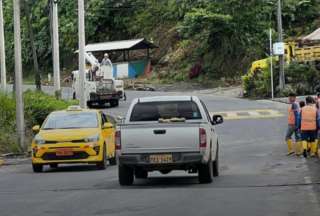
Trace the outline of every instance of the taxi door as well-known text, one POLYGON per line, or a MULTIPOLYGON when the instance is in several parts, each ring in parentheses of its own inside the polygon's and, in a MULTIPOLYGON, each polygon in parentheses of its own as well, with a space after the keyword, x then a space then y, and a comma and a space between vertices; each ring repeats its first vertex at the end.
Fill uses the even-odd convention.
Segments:
MULTIPOLYGON (((107 150, 106 155, 107 153, 107 158, 111 158, 115 157, 115 128, 102 128, 102 134, 105 141, 107 150)), ((102 127, 105 123, 109 122, 108 121, 104 113, 101 112, 101 117, 102 127)))

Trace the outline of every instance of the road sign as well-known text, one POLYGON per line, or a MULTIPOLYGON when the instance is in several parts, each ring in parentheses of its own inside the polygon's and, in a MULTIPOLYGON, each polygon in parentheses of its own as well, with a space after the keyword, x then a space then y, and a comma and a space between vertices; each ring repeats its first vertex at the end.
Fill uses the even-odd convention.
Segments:
POLYGON ((278 43, 274 43, 273 46, 273 54, 276 55, 284 55, 285 53, 285 44, 282 42, 276 42, 278 43))

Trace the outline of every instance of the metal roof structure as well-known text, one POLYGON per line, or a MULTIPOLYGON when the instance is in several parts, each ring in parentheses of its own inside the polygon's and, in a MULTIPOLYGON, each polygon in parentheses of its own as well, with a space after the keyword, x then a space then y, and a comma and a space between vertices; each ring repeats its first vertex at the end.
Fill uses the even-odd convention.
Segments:
POLYGON ((319 40, 320 42, 320 28, 317 29, 317 30, 308 35, 304 37, 303 36, 303 41, 317 41, 319 40))
POLYGON ((157 46, 153 44, 154 43, 148 41, 144 38, 142 38, 138 39, 126 40, 116 41, 106 42, 89 44, 85 46, 85 51, 87 52, 106 51, 118 51, 131 50, 148 49, 157 48, 157 46))

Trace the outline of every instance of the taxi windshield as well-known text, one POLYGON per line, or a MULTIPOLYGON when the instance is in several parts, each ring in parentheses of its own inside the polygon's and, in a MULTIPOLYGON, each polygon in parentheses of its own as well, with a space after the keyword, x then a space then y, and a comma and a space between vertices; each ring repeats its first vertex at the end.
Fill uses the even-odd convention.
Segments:
POLYGON ((46 130, 55 129, 65 129, 84 128, 96 128, 98 127, 98 123, 97 114, 93 112, 62 112, 60 113, 54 113, 50 114, 42 129, 46 130))

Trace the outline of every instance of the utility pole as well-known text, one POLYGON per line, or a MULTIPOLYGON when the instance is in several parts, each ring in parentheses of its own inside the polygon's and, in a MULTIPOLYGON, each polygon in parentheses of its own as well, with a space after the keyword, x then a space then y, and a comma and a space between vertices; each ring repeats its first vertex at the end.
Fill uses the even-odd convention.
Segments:
POLYGON ((20 0, 13 0, 14 20, 14 45, 15 67, 15 79, 16 87, 15 91, 16 97, 16 122, 17 128, 18 142, 23 150, 25 146, 24 141, 25 137, 24 116, 23 93, 22 86, 22 71, 21 50, 21 39, 20 18, 20 0))
POLYGON ((274 90, 273 75, 273 49, 272 34, 272 30, 270 27, 269 33, 270 49, 270 65, 271 81, 271 95, 273 101, 274 98, 274 90))
POLYGON ((84 108, 86 107, 85 94, 85 47, 85 27, 84 8, 84 0, 78 0, 78 24, 79 44, 79 69, 80 87, 81 91, 80 92, 80 105, 83 109, 84 108))
POLYGON ((3 12, 3 0, 0 0, 0 52, 1 76, 1 86, 2 90, 6 91, 6 84, 7 86, 6 79, 6 64, 5 47, 4 30, 3 12))
MULTIPOLYGON (((277 14, 278 32, 278 42, 283 42, 283 36, 282 19, 282 7, 281 0, 278 0, 277 14)), ((284 66, 284 55, 279 55, 280 70, 279 71, 279 87, 281 91, 284 88, 285 84, 284 66)))
POLYGON ((58 0, 52 0, 52 18, 53 38, 53 46, 52 44, 53 50, 53 63, 54 83, 54 90, 56 91, 60 91, 61 88, 60 83, 60 71, 59 52, 59 42, 58 15, 58 0))

